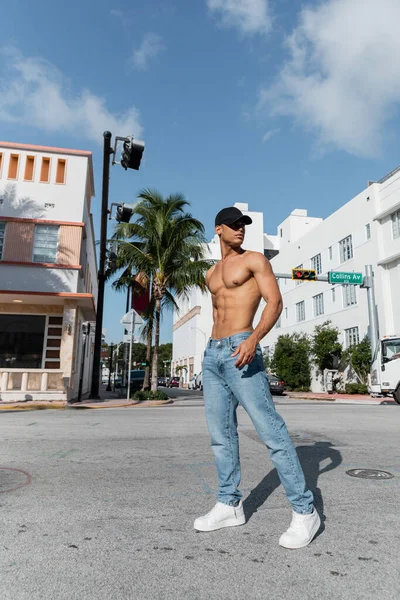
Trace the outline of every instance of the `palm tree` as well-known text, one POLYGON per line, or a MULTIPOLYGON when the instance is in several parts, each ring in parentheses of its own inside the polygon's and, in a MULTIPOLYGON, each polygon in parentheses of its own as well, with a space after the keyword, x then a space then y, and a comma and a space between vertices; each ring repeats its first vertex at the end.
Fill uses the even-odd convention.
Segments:
MULTIPOLYGON (((147 276, 143 273, 133 274, 130 264, 126 265, 123 261, 124 259, 118 256, 116 270, 110 270, 106 275, 107 279, 122 267, 124 270, 117 280, 113 282, 112 287, 117 291, 126 290, 130 290, 132 297, 139 296, 147 289, 149 282, 147 276)), ((142 315, 145 324, 142 328, 141 333, 146 339, 147 346, 146 355, 146 360, 145 375, 142 390, 150 390, 150 365, 152 344, 153 330, 154 302, 152 298, 146 310, 142 315)))
POLYGON ((205 233, 203 224, 184 210, 189 204, 181 194, 171 195, 164 199, 156 190, 143 190, 138 197, 140 201, 133 212, 137 218, 135 223, 119 224, 116 228, 114 238, 120 241, 118 249, 118 263, 130 269, 132 273, 141 273, 151 284, 152 313, 154 332, 154 348, 152 360, 151 390, 157 390, 158 356, 161 314, 164 308, 173 306, 177 308, 176 297, 188 296, 190 289, 195 286, 205 291, 205 273, 214 262, 204 258, 205 233))

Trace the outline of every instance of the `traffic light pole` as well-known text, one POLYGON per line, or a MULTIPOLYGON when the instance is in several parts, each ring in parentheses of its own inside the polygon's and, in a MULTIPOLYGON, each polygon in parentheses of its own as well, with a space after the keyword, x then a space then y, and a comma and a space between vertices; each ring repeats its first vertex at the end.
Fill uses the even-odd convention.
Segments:
MULTIPOLYGON (((284 273, 274 273, 275 277, 278 279, 289 279, 293 280, 293 278, 292 274, 284 273)), ((317 275, 317 276, 316 280, 312 280, 312 281, 316 281, 329 282, 329 277, 326 275, 317 275)))
POLYGON ((102 191, 101 220, 99 259, 98 286, 98 294, 96 312, 96 323, 95 336, 92 379, 90 399, 99 399, 100 373, 100 363, 104 302, 105 280, 106 247, 107 237, 107 228, 108 206, 110 168, 110 158, 113 153, 111 146, 111 132, 105 131, 103 135, 104 139, 103 168, 102 191))
MULTIPOLYGON (((369 326, 369 336, 371 347, 372 360, 373 360, 376 348, 379 341, 379 326, 376 303, 374 285, 374 274, 372 265, 365 265, 365 275, 362 282, 359 287, 367 290, 367 291, 369 326)), ((328 275, 317 275, 315 280, 311 280, 314 282, 325 282, 332 283, 330 280, 328 275)), ((274 273, 276 279, 289 279, 293 280, 292 274, 284 273, 274 273)))

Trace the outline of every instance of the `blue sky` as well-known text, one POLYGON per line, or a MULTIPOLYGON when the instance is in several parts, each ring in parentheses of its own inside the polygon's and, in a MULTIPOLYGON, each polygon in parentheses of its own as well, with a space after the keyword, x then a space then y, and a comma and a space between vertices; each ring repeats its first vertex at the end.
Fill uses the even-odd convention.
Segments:
MULTIPOLYGON (((400 97, 400 38, 398 31, 400 4, 394 0, 330 0, 303 2, 296 0, 158 0, 112 4, 103 0, 71 1, 61 10, 57 2, 42 0, 33 6, 28 0, 17 0, 2 7, 2 45, 0 57, 0 138, 13 141, 88 149, 93 151, 97 197, 94 206, 95 228, 99 231, 102 132, 109 128, 114 135, 133 134, 147 142, 140 172, 126 172, 118 166, 112 168, 109 200, 131 202, 142 187, 153 187, 165 194, 182 191, 190 202, 192 212, 205 223, 208 238, 213 235, 213 217, 220 208, 241 200, 249 203, 251 209, 264 212, 266 232, 275 233, 277 225, 295 208, 307 208, 311 216, 325 217, 365 187, 368 180, 379 179, 400 164, 400 145, 397 133, 400 97)), ((119 320, 124 311, 124 298, 107 290, 104 325, 110 339, 121 339, 119 320)), ((171 316, 164 317, 162 341, 172 340, 171 316)))

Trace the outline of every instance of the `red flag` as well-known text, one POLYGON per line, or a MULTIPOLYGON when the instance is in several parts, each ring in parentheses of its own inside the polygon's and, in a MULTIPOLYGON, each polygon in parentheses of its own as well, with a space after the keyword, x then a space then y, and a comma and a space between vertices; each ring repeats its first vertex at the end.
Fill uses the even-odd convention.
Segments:
POLYGON ((147 309, 150 302, 150 287, 148 284, 146 287, 142 287, 138 294, 138 288, 132 290, 132 297, 131 306, 137 313, 141 315, 147 309))

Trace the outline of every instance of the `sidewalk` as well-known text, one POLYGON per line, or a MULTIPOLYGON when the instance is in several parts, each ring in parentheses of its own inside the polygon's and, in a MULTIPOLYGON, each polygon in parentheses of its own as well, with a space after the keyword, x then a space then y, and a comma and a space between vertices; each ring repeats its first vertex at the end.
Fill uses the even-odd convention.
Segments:
MULTIPOLYGON (((106 392, 105 387, 100 390, 100 400, 89 400, 88 395, 80 402, 75 402, 71 403, 56 401, 29 401, 8 403, 0 401, 0 411, 21 411, 55 409, 65 409, 72 410, 95 409, 139 407, 156 407, 168 405, 172 406, 176 402, 194 399, 192 394, 163 401, 142 401, 128 400, 117 392, 106 392)), ((286 399, 329 402, 338 404, 371 405, 398 405, 392 398, 373 398, 368 395, 316 393, 310 392, 296 392, 288 391, 282 396, 278 398, 286 399)))
POLYGON ((57 409, 74 409, 97 409, 133 407, 155 407, 173 403, 173 400, 157 401, 144 401, 128 400, 117 391, 106 392, 105 387, 101 387, 99 394, 100 400, 90 400, 87 394, 82 401, 69 403, 65 401, 50 401, 46 400, 40 401, 0 402, 0 411, 25 411, 34 410, 57 409))
POLYGON ((310 400, 321 401, 325 401, 339 403, 364 404, 383 405, 391 404, 396 405, 397 403, 391 398, 379 397, 381 398, 374 398, 369 395, 353 394, 340 394, 336 393, 332 394, 324 393, 302 392, 295 392, 289 391, 285 393, 286 398, 310 400))

